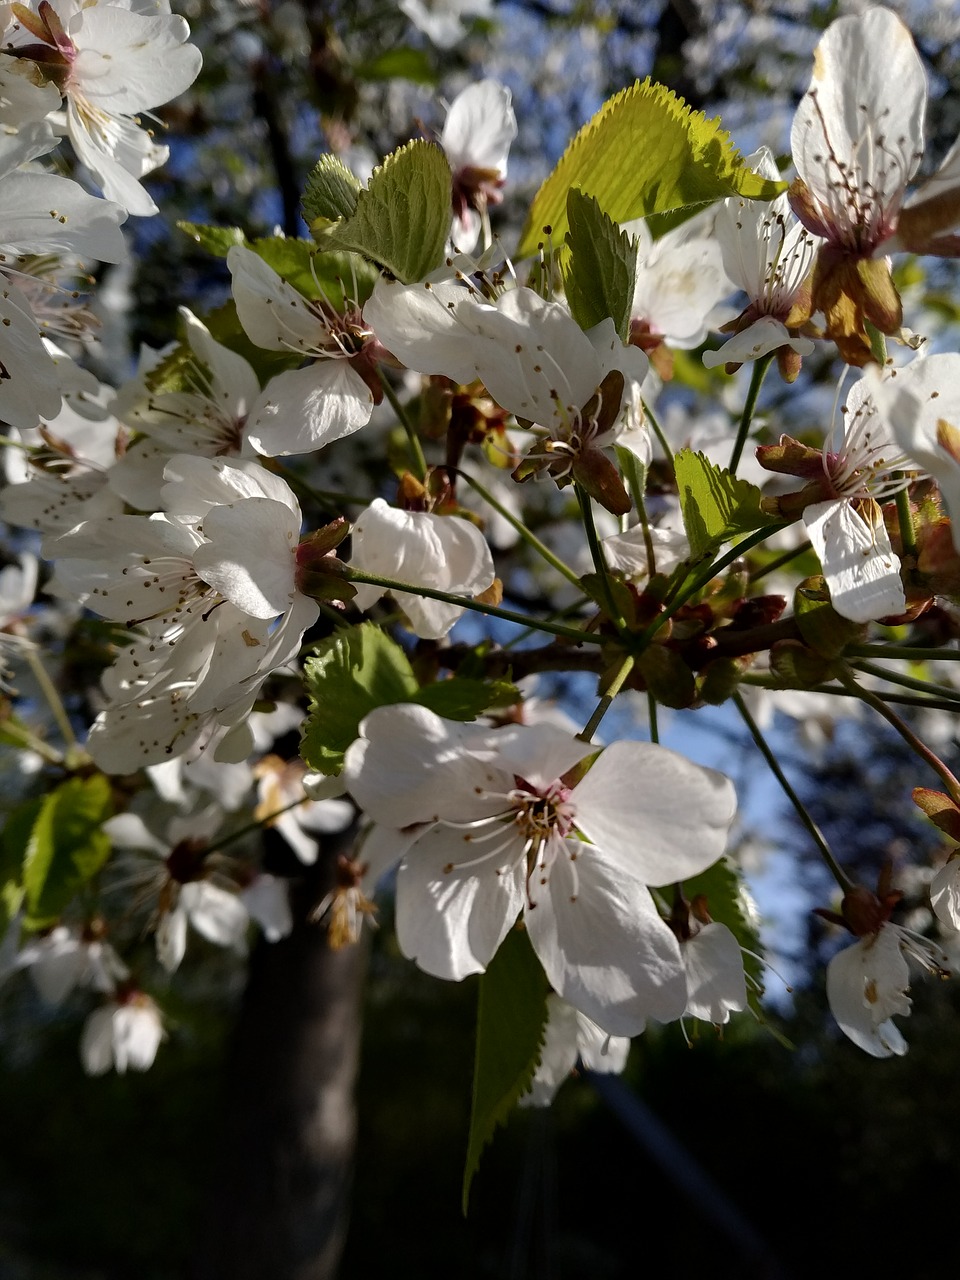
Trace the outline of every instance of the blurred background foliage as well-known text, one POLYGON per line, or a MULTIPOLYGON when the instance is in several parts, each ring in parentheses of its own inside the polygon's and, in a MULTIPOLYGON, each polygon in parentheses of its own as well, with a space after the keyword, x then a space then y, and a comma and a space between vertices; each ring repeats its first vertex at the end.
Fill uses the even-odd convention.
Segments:
MULTIPOLYGON (((916 982, 907 1058, 877 1063, 863 1056, 830 1025, 822 997, 822 968, 803 967, 832 953, 837 936, 808 910, 833 893, 789 815, 767 788, 751 812, 765 839, 795 859, 790 891, 796 935, 767 940, 788 962, 795 991, 777 996, 766 1026, 743 1014, 719 1037, 706 1028, 689 1047, 680 1028, 650 1031, 636 1042, 622 1091, 569 1082, 549 1113, 518 1112, 484 1156, 466 1220, 458 1207, 470 1101, 475 986, 436 983, 399 957, 386 924, 373 938, 365 1000, 357 1150, 350 1225, 340 1275, 496 1277, 500 1280, 627 1277, 652 1266, 743 1276, 853 1275, 931 1277, 941 1272, 932 1207, 951 1203, 958 1191, 960 1026, 958 983, 916 982)), ((609 94, 649 73, 724 122, 745 154, 763 142, 785 155, 793 109, 808 80, 815 41, 842 6, 771 0, 567 0, 497 3, 452 49, 436 49, 395 4, 366 0, 184 0, 179 5, 204 53, 204 71, 189 95, 163 110, 173 157, 151 181, 162 215, 134 224, 135 267, 111 280, 103 370, 124 377, 141 341, 160 345, 175 335, 177 303, 207 311, 227 298, 226 270, 175 227, 178 219, 301 235, 297 199, 320 152, 335 150, 361 175, 403 139, 442 126, 443 102, 480 75, 498 76, 513 90, 520 128, 500 228, 508 245, 531 195, 568 140, 609 94)), ((236 1123, 237 1092, 224 1089, 245 974, 209 947, 198 965, 163 997, 175 1039, 145 1076, 83 1078, 77 1055, 81 1002, 51 1018, 21 977, 0 986, 0 1280, 171 1280, 204 1275, 199 1246, 213 1209, 225 1137, 236 1123)), ((917 772, 890 734, 861 725, 825 735, 812 755, 799 733, 779 728, 792 776, 845 864, 871 883, 888 855, 902 868, 935 831, 903 811, 917 772)), ((960 130, 960 11, 927 0, 896 5, 914 33, 931 76, 928 172, 960 130)), ((958 310, 953 269, 909 262, 901 268, 908 301, 956 349, 958 310)), ((908 917, 923 929, 922 885, 906 878, 908 917)), ((787 412, 795 394, 768 383, 768 412, 787 412)), ((737 737, 726 748, 748 774, 762 768, 737 737)), ((686 397, 719 387, 694 370, 686 397)), ((827 376, 814 360, 808 379, 827 376)))

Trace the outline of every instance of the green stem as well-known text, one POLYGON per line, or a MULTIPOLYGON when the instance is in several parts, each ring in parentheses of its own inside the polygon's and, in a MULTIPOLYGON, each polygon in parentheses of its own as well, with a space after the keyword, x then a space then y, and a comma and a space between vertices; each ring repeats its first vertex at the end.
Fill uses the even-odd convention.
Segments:
POLYGON ((427 466, 419 438, 408 416, 405 408, 401 403, 389 380, 382 366, 378 365, 377 371, 386 396, 407 436, 411 454, 413 459, 413 472, 421 482, 425 481, 427 474, 427 466))
POLYGON ((674 471, 674 451, 667 440, 662 428, 656 417, 647 403, 642 401, 643 411, 660 446, 672 475, 674 471))
POLYGON ((849 656, 872 658, 899 658, 911 661, 923 662, 930 661, 960 661, 960 649, 946 649, 918 646, 863 644, 849 644, 844 652, 849 656))
POLYGON ((656 743, 660 741, 659 734, 657 705, 656 699, 653 694, 648 689, 647 693, 649 725, 651 742, 656 743))
POLYGON ((748 581, 754 583, 764 576, 782 567, 811 548, 810 540, 805 540, 796 547, 786 551, 769 562, 749 574, 748 581))
POLYGON ((635 652, 642 652, 648 645, 658 630, 691 598, 727 567, 760 542, 787 525, 780 524, 768 526, 753 533, 699 573, 695 575, 685 590, 681 591, 665 610, 636 638, 635 652))
POLYGON ((858 684, 850 667, 845 663, 836 663, 837 679, 885 718, 921 759, 940 776, 953 800, 960 805, 960 783, 949 769, 930 748, 925 745, 909 727, 878 695, 858 684))
POLYGON ((574 586, 580 589, 581 585, 579 576, 530 531, 519 518, 514 515, 502 504, 477 480, 468 473, 458 469, 456 474, 470 485, 486 503, 511 524, 523 540, 574 586))
POLYGON ((750 383, 728 469, 735 473, 748 437, 759 393, 768 369, 774 357, 772 353, 755 360, 750 383))
POLYGON ((8 720, 2 723, 2 740, 9 745, 19 745, 22 749, 34 752, 49 764, 59 766, 63 766, 64 758, 62 754, 39 737, 27 727, 8 720))
MULTIPOLYGON (((953 700, 945 701, 932 697, 922 697, 918 695, 886 693, 882 694, 885 703, 947 711, 956 714, 958 705, 953 700)), ((742 684, 774 691, 783 690, 786 686, 776 677, 759 674, 746 674, 741 680, 742 684)), ((814 685, 802 692, 824 693, 841 698, 859 698, 859 693, 855 694, 848 689, 830 684, 826 685, 814 685)))
POLYGON ((733 700, 747 729, 802 823, 814 841, 824 861, 845 894, 854 887, 836 860, 823 834, 786 777, 779 763, 745 704, 740 693, 734 692, 733 700))
POLYGON ((30 667, 38 686, 54 717, 68 749, 77 750, 79 746, 61 699, 57 690, 46 671, 36 649, 32 644, 23 649, 25 659, 30 667))
POLYGON ((525 627, 532 627, 539 631, 557 635, 578 643, 605 644, 609 638, 595 635, 583 630, 576 629, 541 620, 532 620, 528 615, 482 603, 471 598, 393 579, 370 574, 347 567, 344 577, 349 581, 382 587, 385 591, 406 593, 453 604, 458 607, 477 612, 525 627))
POLYGON ((609 576, 609 572, 597 531, 590 497, 579 484, 575 483, 575 488, 580 507, 588 545, 595 570, 599 578, 607 614, 610 620, 619 630, 623 629, 624 621, 613 597, 609 576))
POLYGON ((918 550, 909 497, 908 490, 904 488, 898 491, 896 495, 896 507, 903 554, 917 559, 918 550))
POLYGON ((220 839, 210 844, 204 851, 206 855, 219 851, 246 836, 257 832, 271 825, 274 820, 283 814, 304 804, 309 802, 309 797, 305 795, 299 799, 295 800, 263 817, 227 834, 220 839))
POLYGON ((601 697, 595 710, 585 727, 577 736, 584 741, 589 743, 614 699, 621 690, 634 665, 634 656, 626 655, 621 665, 606 691, 601 697))
POLYGON ((935 684, 913 677, 889 670, 869 661, 859 660, 849 664, 856 670, 902 687, 960 704, 960 691, 944 686, 935 684))

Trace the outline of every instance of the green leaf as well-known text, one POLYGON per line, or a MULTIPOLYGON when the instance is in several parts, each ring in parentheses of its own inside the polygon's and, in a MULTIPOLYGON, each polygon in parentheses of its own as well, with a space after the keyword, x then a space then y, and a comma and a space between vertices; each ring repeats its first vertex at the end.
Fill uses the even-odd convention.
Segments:
POLYGON ((568 192, 566 206, 569 225, 566 241, 571 253, 564 275, 564 286, 567 300, 575 320, 585 331, 608 317, 613 319, 621 341, 627 342, 636 277, 638 246, 601 208, 595 199, 574 187, 568 192))
POLYGON ((247 243, 244 234, 238 227, 227 227, 199 224, 182 220, 177 222, 177 228, 191 238, 205 251, 215 256, 225 258, 230 248, 247 243))
POLYGON ((359 723, 376 707, 415 699, 419 687, 408 658, 401 647, 374 624, 368 622, 337 632, 322 643, 305 664, 305 675, 311 702, 303 734, 301 755, 310 767, 326 774, 340 773, 346 748, 358 737, 359 723))
POLYGON ((9 924, 20 908, 23 896, 22 879, 22 869, 35 823, 44 804, 44 797, 39 796, 20 803, 9 814, 0 833, 0 938, 4 934, 9 924))
POLYGON ((738 868, 727 857, 722 859, 699 875, 683 882, 684 895, 689 901, 698 895, 705 895, 711 919, 727 926, 733 933, 741 947, 756 954, 743 956, 744 968, 748 978, 748 997, 751 1008, 759 1012, 764 966, 759 958, 763 953, 759 932, 759 919, 756 905, 738 868), (752 985, 750 979, 759 985, 759 990, 752 985))
POLYGON ((307 179, 302 198, 302 208, 304 220, 313 232, 325 229, 335 222, 352 217, 356 211, 362 184, 343 162, 335 155, 325 153, 319 160, 307 179))
POLYGON ((488 1145, 496 1128, 504 1123, 520 1097, 528 1091, 540 1059, 547 1016, 546 1000, 550 987, 524 929, 514 928, 507 936, 480 980, 471 1120, 462 1192, 463 1213, 467 1212, 470 1187, 484 1148, 488 1145))
POLYGON ((393 153, 372 174, 366 189, 360 192, 355 213, 332 226, 323 236, 324 246, 358 252, 378 264, 405 284, 420 281, 443 261, 452 215, 452 178, 449 164, 443 152, 437 145, 418 138, 393 153))
POLYGON ((57 920, 78 889, 103 866, 110 854, 111 842, 100 826, 113 812, 110 783, 105 776, 98 774, 88 778, 71 778, 44 798, 32 827, 22 870, 30 926, 39 927, 57 920))
POLYGON ((619 222, 681 208, 694 208, 737 194, 753 199, 772 199, 787 186, 762 178, 747 167, 717 120, 708 120, 663 86, 647 80, 617 93, 578 133, 536 195, 517 250, 518 258, 534 254, 545 237, 544 228, 550 226, 554 243, 561 243, 567 230, 567 193, 575 187, 594 197, 613 220, 619 222))
POLYGON ((441 717, 458 721, 472 721, 485 712, 493 705, 512 705, 520 700, 520 691, 513 685, 506 681, 489 682, 457 676, 423 686, 412 700, 428 708, 441 717))
POLYGON ((422 84, 431 84, 436 82, 438 78, 430 57, 425 50, 412 48, 408 46, 401 46, 388 50, 355 68, 357 79, 372 80, 399 78, 422 84))
POLYGON ((685 530, 690 543, 692 559, 697 560, 713 552, 739 534, 762 528, 776 522, 760 508, 761 493, 757 487, 712 464, 704 455, 684 449, 675 456, 676 477, 685 530))

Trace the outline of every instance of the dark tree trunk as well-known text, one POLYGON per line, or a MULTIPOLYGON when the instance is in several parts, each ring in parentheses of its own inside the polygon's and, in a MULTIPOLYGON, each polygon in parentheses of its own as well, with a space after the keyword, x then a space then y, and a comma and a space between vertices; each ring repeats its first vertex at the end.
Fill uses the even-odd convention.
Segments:
MULTIPOLYGON (((317 868, 295 892, 295 928, 290 937, 278 943, 257 945, 230 1060, 224 1123, 222 1174, 211 1194, 211 1217, 199 1258, 196 1280, 331 1280, 335 1277, 347 1230, 356 1126, 354 1091, 359 1055, 362 989, 368 951, 363 942, 334 952, 328 947, 325 927, 304 923, 322 893, 327 876, 317 868)), ((330 866, 331 853, 320 860, 330 866)))

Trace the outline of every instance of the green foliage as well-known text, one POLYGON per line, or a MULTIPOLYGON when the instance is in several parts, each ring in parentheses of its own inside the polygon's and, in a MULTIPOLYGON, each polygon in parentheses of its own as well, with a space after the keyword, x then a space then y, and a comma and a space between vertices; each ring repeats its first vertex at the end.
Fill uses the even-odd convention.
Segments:
POLYGON ((414 140, 387 157, 371 176, 367 188, 359 192, 355 211, 323 231, 320 237, 323 246, 356 252, 373 261, 404 283, 413 283, 422 279, 442 262, 452 217, 452 177, 447 159, 439 147, 424 140, 414 140))
POLYGON ((520 701, 521 694, 516 686, 507 681, 488 682, 459 676, 427 685, 420 689, 412 700, 428 708, 443 718, 461 721, 470 721, 494 706, 510 706, 520 701))
POLYGON ((601 208, 596 199, 572 187, 567 194, 566 208, 569 225, 566 242, 571 254, 564 273, 564 288, 572 314, 581 328, 588 330, 609 316, 613 319, 621 341, 627 342, 637 267, 637 244, 601 208))
POLYGON ((547 1014, 546 1000, 550 987, 524 929, 516 928, 509 933, 480 980, 471 1120, 461 1202, 466 1215, 471 1184, 483 1151, 498 1126, 503 1125, 520 1097, 529 1090, 542 1050, 547 1014))
POLYGON ((568 230, 567 193, 574 187, 594 197, 616 223, 677 209, 692 209, 736 194, 755 199, 773 199, 786 185, 762 178, 746 167, 720 123, 694 111, 665 87, 647 80, 617 93, 578 133, 536 195, 517 250, 517 257, 532 255, 544 238, 544 228, 549 226, 556 244, 568 230))
POLYGON ((675 471, 685 530, 691 546, 691 558, 697 560, 714 552, 737 535, 759 529, 774 522, 760 507, 760 490, 755 486, 714 465, 703 454, 684 449, 674 457, 675 471))
POLYGON ((352 217, 356 210, 362 183, 336 155, 324 154, 319 160, 307 179, 302 198, 303 219, 314 233, 320 231, 340 220, 352 217))
POLYGON ((225 257, 232 246, 246 244, 246 238, 240 228, 198 224, 188 221, 182 220, 177 222, 177 227, 194 241, 206 252, 218 257, 225 257))
POLYGON ((305 664, 306 682, 312 700, 303 733, 302 756, 310 767, 326 774, 340 773, 346 748, 357 738, 361 721, 376 707, 403 702, 415 702, 450 720, 470 721, 494 705, 510 705, 519 699, 519 692, 507 681, 484 682, 480 680, 456 677, 421 687, 403 648, 371 622, 340 630, 320 644, 305 664))
POLYGON ((750 1005, 756 1013, 760 1011, 760 996, 762 992, 763 963, 759 958, 763 952, 759 933, 756 907, 750 895, 741 872, 729 859, 723 858, 715 864, 697 876, 683 882, 684 894, 690 900, 699 895, 705 896, 711 919, 727 926, 735 936, 740 946, 754 955, 743 954, 744 968, 748 978, 748 996, 750 1005))
POLYGON ((99 871, 109 856, 111 846, 109 838, 100 828, 113 811, 110 783, 105 776, 98 774, 91 777, 69 779, 42 799, 28 828, 28 815, 25 811, 17 825, 16 836, 21 839, 26 836, 23 865, 23 879, 29 927, 41 927, 57 920, 78 889, 99 871))
POLYGON ((397 78, 423 84, 435 84, 438 78, 430 57, 425 50, 412 48, 408 46, 400 46, 386 50, 375 57, 355 68, 355 74, 361 80, 383 80, 397 78))
POLYGON ((418 683, 403 649, 371 622, 336 632, 318 647, 316 653, 305 662, 305 680, 311 702, 303 733, 302 756, 311 768, 329 774, 341 771, 345 750, 357 738, 360 721, 378 706, 412 700, 418 689, 418 683))

